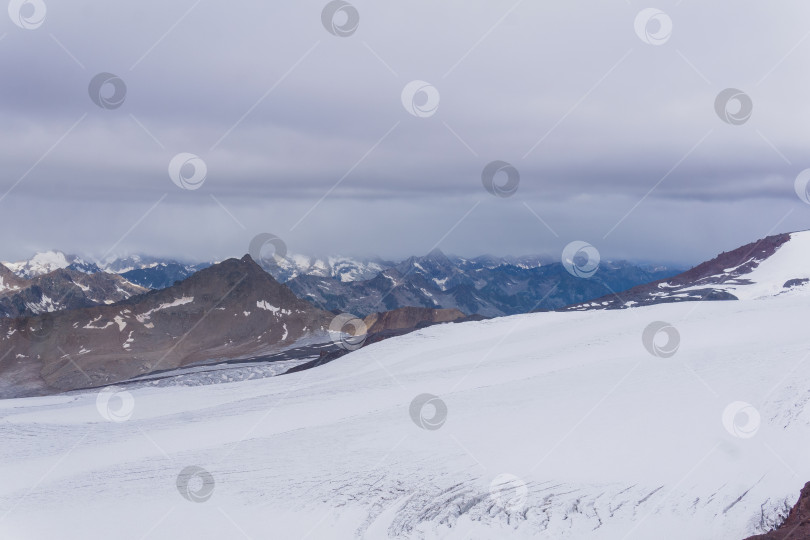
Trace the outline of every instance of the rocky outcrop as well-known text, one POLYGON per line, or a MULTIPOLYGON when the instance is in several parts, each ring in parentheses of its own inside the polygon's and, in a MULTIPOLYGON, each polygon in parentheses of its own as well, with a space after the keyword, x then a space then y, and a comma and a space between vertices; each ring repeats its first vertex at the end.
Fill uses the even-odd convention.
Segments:
POLYGON ((764 534, 751 537, 745 540, 810 540, 810 481, 802 489, 798 500, 796 504, 791 510, 787 518, 783 524, 775 530, 764 534))
POLYGON ((5 294, 11 291, 15 291, 24 288, 27 284, 26 280, 18 276, 5 266, 0 263, 0 295, 5 294))
POLYGON ((333 316, 296 297, 290 290, 261 269, 248 255, 240 260, 231 259, 201 271, 172 287, 147 293, 113 304, 16 319, 0 319, 0 398, 47 394, 111 384, 156 371, 179 368, 201 361, 235 359, 276 352, 295 343, 302 338, 324 333, 333 316))
POLYGON ((404 307, 395 310, 372 314, 363 319, 369 333, 376 333, 388 330, 397 330, 415 328, 431 324, 450 322, 467 317, 464 313, 456 309, 436 309, 413 307, 404 307))

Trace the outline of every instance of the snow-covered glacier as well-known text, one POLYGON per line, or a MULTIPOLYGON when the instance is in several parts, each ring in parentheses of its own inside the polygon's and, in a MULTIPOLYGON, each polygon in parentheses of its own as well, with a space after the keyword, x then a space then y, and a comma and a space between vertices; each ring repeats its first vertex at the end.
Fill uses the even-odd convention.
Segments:
POLYGON ((321 367, 279 377, 197 387, 124 387, 53 397, 0 401, 0 538, 19 539, 426 538, 720 539, 739 540, 778 524, 810 475, 810 393, 807 296, 798 293, 745 301, 679 303, 608 312, 537 313, 462 324, 444 324, 368 346, 321 367))

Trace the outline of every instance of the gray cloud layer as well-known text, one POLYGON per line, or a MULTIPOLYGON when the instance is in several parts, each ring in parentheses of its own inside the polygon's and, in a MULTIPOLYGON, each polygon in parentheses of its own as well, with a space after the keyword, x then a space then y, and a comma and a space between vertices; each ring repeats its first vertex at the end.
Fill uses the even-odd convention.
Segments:
POLYGON ((4 259, 28 256, 30 251, 54 247, 79 252, 137 251, 207 259, 242 254, 254 234, 268 230, 284 238, 291 251, 394 256, 425 252, 435 246, 462 254, 556 252, 576 238, 589 241, 607 256, 693 262, 773 232, 808 228, 810 209, 794 195, 793 180, 808 164, 808 106, 810 44, 805 23, 810 12, 806 3, 719 2, 711 5, 669 2, 659 6, 673 21, 672 37, 659 47, 645 43, 634 32, 634 19, 645 5, 624 2, 506 3, 467 1, 385 3, 354 0, 361 22, 352 37, 333 37, 321 24, 322 1, 229 4, 191 1, 164 3, 148 0, 136 3, 50 2, 43 26, 26 31, 3 19, 0 46, 0 111, 6 128, 0 135, 3 174, 0 180, 0 210, 4 259), (167 176, 168 163, 180 151, 198 154, 209 167, 205 184, 197 191, 181 191, 167 176), (522 174, 516 196, 500 200, 483 190, 480 171, 493 159, 511 162, 522 174), (402 105, 400 93, 411 80, 429 81, 442 96, 437 113, 427 118, 412 117, 402 105), (88 83, 99 72, 116 73, 127 85, 126 103, 114 110, 99 109, 88 97, 88 83), (713 109, 716 95, 731 86, 751 96, 754 107, 751 119, 739 127, 722 122, 713 109))

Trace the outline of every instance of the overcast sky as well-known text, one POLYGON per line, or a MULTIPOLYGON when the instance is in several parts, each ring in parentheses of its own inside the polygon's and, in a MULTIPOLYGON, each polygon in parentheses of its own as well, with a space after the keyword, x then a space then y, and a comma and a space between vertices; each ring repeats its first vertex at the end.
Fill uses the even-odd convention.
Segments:
MULTIPOLYGON (((335 13, 331 34, 324 24, 325 0, 221 3, 210 0, 113 2, 14 2, 0 24, 0 95, 2 175, 0 179, 1 260, 19 259, 50 248, 93 255, 136 252, 205 260, 242 255, 255 235, 270 231, 283 239, 292 253, 398 256, 425 253, 435 247, 460 255, 558 253, 572 240, 588 241, 606 257, 693 263, 772 233, 810 228, 810 208, 794 192, 794 178, 810 165, 810 70, 810 5, 803 1, 659 2, 657 14, 636 0, 545 1, 417 0, 388 2, 356 0, 335 13), (511 164, 521 177, 515 194, 497 197, 483 187, 482 170, 496 159, 511 164), (169 164, 181 152, 197 155, 208 171, 199 189, 183 189, 170 179, 169 164), (749 119, 741 118, 738 101, 729 101, 730 124, 716 110, 716 97, 727 88, 741 89, 754 106, 749 119), (88 86, 99 73, 114 73, 127 87, 116 97, 110 83, 92 100, 88 86), (402 91, 423 80, 431 86, 410 100, 402 91)), ((188 164, 180 173, 189 178, 195 170, 188 164)), ((494 183, 502 187, 507 175, 500 173, 494 183)))

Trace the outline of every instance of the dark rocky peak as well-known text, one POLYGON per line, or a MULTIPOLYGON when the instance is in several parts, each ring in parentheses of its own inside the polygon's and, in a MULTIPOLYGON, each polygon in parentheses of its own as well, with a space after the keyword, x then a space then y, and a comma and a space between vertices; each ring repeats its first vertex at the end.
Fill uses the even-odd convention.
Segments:
POLYGON ((427 254, 424 258, 426 260, 432 261, 438 264, 442 264, 443 265, 448 264, 452 264, 451 260, 447 256, 443 251, 438 248, 435 248, 427 254))

